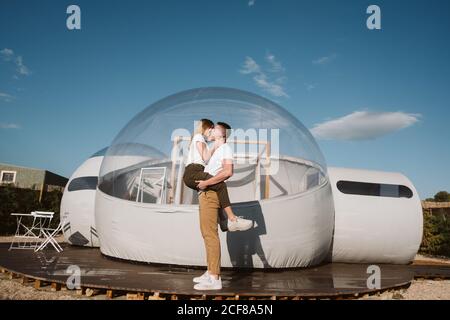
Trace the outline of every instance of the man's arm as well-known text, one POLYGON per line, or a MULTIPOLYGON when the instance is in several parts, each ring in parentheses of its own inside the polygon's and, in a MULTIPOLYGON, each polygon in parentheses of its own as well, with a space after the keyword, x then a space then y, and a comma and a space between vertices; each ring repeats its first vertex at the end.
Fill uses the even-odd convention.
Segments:
POLYGON ((199 180, 195 182, 199 182, 198 183, 197 187, 200 189, 204 189, 211 185, 213 185, 221 182, 226 180, 232 176, 233 174, 233 163, 231 159, 226 159, 224 160, 223 161, 223 169, 216 175, 207 180, 199 180))

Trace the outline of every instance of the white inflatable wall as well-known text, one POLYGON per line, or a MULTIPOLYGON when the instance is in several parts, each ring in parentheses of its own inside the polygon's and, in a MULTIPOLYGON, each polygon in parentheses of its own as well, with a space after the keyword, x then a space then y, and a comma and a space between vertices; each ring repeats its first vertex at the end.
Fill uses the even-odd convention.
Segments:
POLYGON ((362 263, 382 263, 407 264, 413 260, 419 248, 422 239, 423 221, 422 209, 419 195, 410 180, 401 173, 329 167, 328 172, 333 193, 335 212, 335 222, 332 252, 332 262, 362 263))
MULTIPOLYGON (((324 260, 331 244, 332 219, 332 203, 328 201, 331 191, 328 183, 318 191, 283 197, 278 200, 258 201, 233 205, 236 212, 256 222, 256 228, 245 232, 219 232, 222 250, 221 266, 226 267, 271 268, 304 267, 318 264, 324 260)), ((198 213, 198 205, 176 205, 170 206, 135 202, 114 198, 98 190, 97 195, 97 219, 99 235, 101 240, 101 252, 106 255, 134 261, 202 266, 206 263, 204 245, 200 232, 198 213)))
POLYGON ((61 200, 60 213, 60 217, 63 222, 63 233, 66 241, 71 244, 75 245, 84 246, 99 247, 99 242, 95 224, 95 202, 96 188, 100 167, 104 156, 93 156, 85 161, 71 176, 66 186, 61 200))

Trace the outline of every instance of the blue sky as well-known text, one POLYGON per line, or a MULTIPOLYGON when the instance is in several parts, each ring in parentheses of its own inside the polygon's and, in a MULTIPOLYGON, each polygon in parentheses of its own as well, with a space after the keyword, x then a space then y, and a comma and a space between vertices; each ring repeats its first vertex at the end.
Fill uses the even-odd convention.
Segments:
POLYGON ((42 168, 68 176, 91 154, 108 145, 119 131, 134 115, 153 102, 178 91, 203 86, 227 86, 255 92, 279 103, 313 131, 329 165, 402 172, 413 181, 422 199, 442 190, 450 190, 450 121, 450 85, 449 1, 300 1, 296 0, 168 1, 38 1, 2 0, 0 4, 0 162, 42 168), (70 31, 66 27, 66 7, 76 3, 81 9, 81 30, 70 31), (368 30, 366 9, 371 3, 381 7, 381 30, 368 30))

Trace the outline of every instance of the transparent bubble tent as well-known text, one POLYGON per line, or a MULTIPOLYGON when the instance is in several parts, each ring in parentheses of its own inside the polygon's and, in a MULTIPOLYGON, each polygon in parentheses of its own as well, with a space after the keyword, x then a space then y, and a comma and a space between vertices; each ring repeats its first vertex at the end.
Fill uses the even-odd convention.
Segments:
POLYGON ((204 118, 228 123, 233 129, 227 142, 232 146, 235 158, 234 175, 227 182, 231 202, 237 214, 253 220, 257 226, 249 232, 235 233, 221 233, 223 250, 222 266, 286 267, 305 266, 320 262, 330 247, 333 224, 333 204, 323 156, 310 132, 293 116, 284 109, 271 101, 251 93, 229 88, 202 88, 185 91, 165 98, 153 104, 134 117, 118 134, 105 154, 100 171, 96 204, 96 220, 102 251, 107 255, 141 261, 190 265, 204 265, 203 241, 199 232, 198 203, 198 194, 185 186, 182 180, 190 138, 198 120, 204 118))
MULTIPOLYGON (((325 261, 348 262, 408 263, 413 259, 420 245, 422 233, 422 216, 420 198, 410 180, 400 173, 344 168, 327 168, 324 158, 314 138, 300 121, 276 103, 252 93, 230 88, 211 87, 188 90, 167 97, 154 103, 135 116, 116 136, 107 150, 99 156, 88 159, 70 179, 69 184, 79 181, 85 173, 98 170, 98 183, 95 190, 65 191, 64 214, 71 227, 65 235, 68 239, 78 228, 84 238, 99 238, 88 242, 98 244, 103 255, 134 261, 194 266, 204 266, 206 260, 203 240, 200 232, 198 194, 184 185, 182 180, 190 141, 197 121, 204 118, 228 123, 232 128, 228 142, 234 153, 234 175, 226 181, 234 213, 253 221, 255 227, 243 232, 219 232, 221 247, 221 267, 264 268, 284 268, 313 266, 325 261), (92 200, 95 194, 95 201, 90 201, 95 219, 76 218, 80 207, 78 199, 89 196, 92 200)), ((76 240, 84 239, 77 234, 76 240)))
MULTIPOLYGON (((301 193, 326 182, 326 167, 324 159, 314 139, 306 128, 294 117, 286 111, 272 102, 256 95, 233 89, 207 88, 182 92, 157 102, 140 113, 126 125, 114 140, 107 152, 103 161, 100 174, 99 189, 109 195, 126 200, 133 200, 137 198, 138 184, 132 182, 139 178, 140 170, 143 166, 155 169, 147 174, 158 176, 160 172, 154 168, 165 168, 168 184, 164 191, 164 204, 192 204, 192 196, 182 184, 183 161, 197 120, 205 118, 228 123, 232 126, 232 134, 228 140, 234 151, 237 172, 241 172, 240 179, 236 177, 230 186, 236 202, 276 198, 281 196, 301 193), (266 175, 268 169, 273 174, 266 175)), ((162 202, 158 197, 142 188, 140 202, 162 202)))

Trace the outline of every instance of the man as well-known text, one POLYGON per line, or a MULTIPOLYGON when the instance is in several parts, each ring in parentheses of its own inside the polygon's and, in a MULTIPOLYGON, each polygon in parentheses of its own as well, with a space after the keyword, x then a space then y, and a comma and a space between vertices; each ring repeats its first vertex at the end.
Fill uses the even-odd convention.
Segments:
MULTIPOLYGON (((222 289, 222 284, 220 274, 220 266, 221 250, 217 222, 220 205, 218 197, 215 191, 206 188, 226 180, 233 175, 233 155, 232 148, 225 142, 229 135, 231 127, 227 124, 223 122, 218 122, 215 126, 213 132, 213 138, 218 147, 213 154, 205 168, 205 172, 209 173, 212 177, 206 180, 199 180, 197 187, 202 190, 207 189, 199 194, 200 217, 200 227, 206 250, 207 265, 208 269, 202 276, 194 278, 193 281, 197 283, 193 288, 199 290, 218 290, 222 289)), ((235 223, 244 224, 238 227, 245 230, 251 227, 252 221, 244 219, 237 219, 235 223)))

